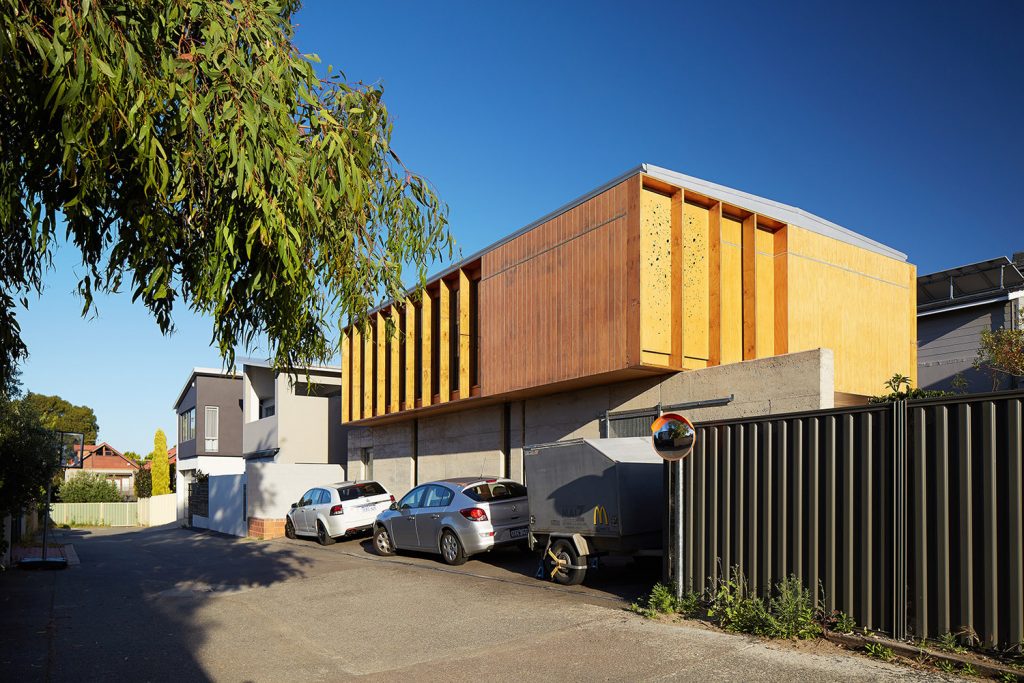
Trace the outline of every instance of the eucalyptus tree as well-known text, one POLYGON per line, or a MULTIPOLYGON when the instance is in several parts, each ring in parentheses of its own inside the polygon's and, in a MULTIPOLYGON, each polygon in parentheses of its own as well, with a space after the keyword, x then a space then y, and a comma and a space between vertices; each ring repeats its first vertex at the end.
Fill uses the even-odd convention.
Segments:
POLYGON ((431 261, 451 256, 453 247, 445 206, 424 178, 407 170, 391 146, 392 120, 379 85, 353 82, 296 49, 293 22, 298 0, 0 0, 0 378, 28 354, 15 315, 42 286, 57 243, 64 240, 81 255, 83 316, 93 309, 96 292, 126 291, 146 308, 164 333, 174 330, 173 313, 180 305, 212 317, 212 339, 230 366, 236 344, 248 345, 267 335, 278 367, 307 365, 332 356, 343 316, 357 317, 380 299, 401 294, 404 268, 412 268, 421 282, 431 261))

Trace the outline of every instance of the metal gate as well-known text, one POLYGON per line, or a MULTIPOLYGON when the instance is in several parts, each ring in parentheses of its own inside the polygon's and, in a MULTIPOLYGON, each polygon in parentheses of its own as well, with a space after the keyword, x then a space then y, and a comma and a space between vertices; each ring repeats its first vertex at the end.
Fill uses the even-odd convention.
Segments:
POLYGON ((827 610, 842 609, 861 625, 899 637, 931 637, 969 627, 988 645, 1016 644, 1024 640, 1022 501, 1021 408, 1024 392, 980 395, 706 423, 698 426, 698 446, 688 459, 668 466, 668 573, 678 593, 710 591, 718 579, 728 579, 734 566, 739 568, 754 589, 763 594, 789 575, 798 576, 827 610))

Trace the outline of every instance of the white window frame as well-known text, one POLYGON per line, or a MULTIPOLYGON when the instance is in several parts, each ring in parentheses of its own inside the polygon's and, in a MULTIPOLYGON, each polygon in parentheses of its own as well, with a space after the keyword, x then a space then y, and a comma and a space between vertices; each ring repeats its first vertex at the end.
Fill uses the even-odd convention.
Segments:
POLYGON ((204 413, 205 422, 204 427, 204 446, 206 452, 218 452, 219 448, 219 406, 204 406, 204 413))

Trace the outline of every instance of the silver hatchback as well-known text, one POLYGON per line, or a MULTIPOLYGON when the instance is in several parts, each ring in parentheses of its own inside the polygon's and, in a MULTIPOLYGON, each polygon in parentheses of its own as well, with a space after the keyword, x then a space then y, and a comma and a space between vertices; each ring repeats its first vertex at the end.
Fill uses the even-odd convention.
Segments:
POLYGON ((399 549, 439 553, 447 564, 461 565, 470 556, 488 551, 497 546, 527 542, 529 517, 526 486, 512 480, 494 477, 475 477, 450 479, 423 484, 413 489, 387 510, 379 514, 374 525, 373 545, 378 554, 387 556, 399 549))

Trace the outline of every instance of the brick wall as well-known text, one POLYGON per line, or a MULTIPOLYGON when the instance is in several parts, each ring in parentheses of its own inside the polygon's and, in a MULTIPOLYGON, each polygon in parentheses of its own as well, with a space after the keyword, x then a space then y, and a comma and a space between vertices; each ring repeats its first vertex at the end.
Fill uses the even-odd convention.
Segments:
POLYGON ((250 517, 248 520, 248 537, 268 540, 284 536, 285 519, 269 519, 250 517))

